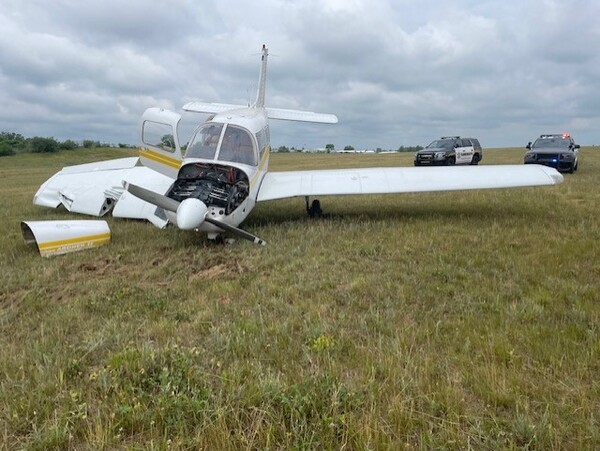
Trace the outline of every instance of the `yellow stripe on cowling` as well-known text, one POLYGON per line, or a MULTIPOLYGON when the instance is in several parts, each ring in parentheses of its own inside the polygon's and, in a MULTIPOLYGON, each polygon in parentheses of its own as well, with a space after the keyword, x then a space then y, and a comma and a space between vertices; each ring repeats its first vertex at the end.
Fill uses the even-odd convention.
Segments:
POLYGON ((38 244, 38 248, 41 255, 50 255, 64 251, 72 251, 99 246, 110 242, 110 232, 106 233, 79 237, 61 240, 52 241, 38 244))
POLYGON ((140 149, 139 154, 142 157, 147 158, 161 164, 171 167, 175 169, 179 169, 182 162, 178 159, 172 158, 162 154, 153 151, 149 149, 140 149))

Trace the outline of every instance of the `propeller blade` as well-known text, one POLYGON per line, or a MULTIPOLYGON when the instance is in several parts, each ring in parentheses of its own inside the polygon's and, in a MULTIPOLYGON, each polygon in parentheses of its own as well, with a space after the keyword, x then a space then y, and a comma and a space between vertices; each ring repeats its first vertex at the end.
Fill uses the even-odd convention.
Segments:
POLYGON ((258 237, 246 231, 241 229, 222 222, 213 218, 206 216, 205 221, 214 225, 239 237, 253 242, 253 243, 262 245, 266 245, 266 242, 258 237))
MULTIPOLYGON (((155 192, 127 182, 123 182, 124 188, 133 195, 147 202, 172 212, 177 213, 179 207, 182 203, 168 197, 155 192)), ((246 231, 222 222, 216 219, 206 216, 203 220, 214 225, 243 239, 249 240, 256 244, 266 245, 266 242, 258 237, 246 231)), ((182 222, 188 222, 182 209, 182 222)), ((207 212, 203 211, 204 215, 207 212)))
POLYGON ((135 196, 151 204, 169 211, 176 213, 179 206, 180 202, 158 193, 127 182, 123 182, 123 185, 126 190, 135 196))

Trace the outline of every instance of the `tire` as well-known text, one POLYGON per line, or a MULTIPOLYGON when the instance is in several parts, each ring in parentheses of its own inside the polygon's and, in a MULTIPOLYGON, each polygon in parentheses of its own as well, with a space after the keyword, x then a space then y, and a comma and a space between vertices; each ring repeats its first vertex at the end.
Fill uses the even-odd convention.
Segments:
POLYGON ((447 166, 451 166, 455 165, 455 157, 450 157, 446 160, 446 164, 447 166))
POLYGON ((575 169, 575 163, 572 163, 570 167, 569 167, 567 172, 571 174, 574 173, 575 169))
POLYGON ((579 170, 578 169, 578 159, 575 163, 574 170, 575 171, 579 170))
POLYGON ((320 206, 320 202, 318 199, 314 199, 316 200, 313 200, 310 207, 307 211, 310 218, 317 218, 321 217, 323 213, 321 208, 320 206))
POLYGON ((478 165, 478 164, 480 160, 479 154, 475 153, 472 158, 472 162, 471 160, 470 165, 478 165))

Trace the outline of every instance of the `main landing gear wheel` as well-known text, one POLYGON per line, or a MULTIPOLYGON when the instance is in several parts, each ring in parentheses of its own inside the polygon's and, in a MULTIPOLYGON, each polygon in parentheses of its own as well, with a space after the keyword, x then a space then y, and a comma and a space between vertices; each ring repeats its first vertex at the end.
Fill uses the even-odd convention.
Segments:
POLYGON ((310 208, 309 205, 309 196, 305 196, 306 208, 307 213, 311 219, 324 217, 327 215, 324 215, 320 205, 320 201, 318 199, 314 199, 310 204, 310 208))

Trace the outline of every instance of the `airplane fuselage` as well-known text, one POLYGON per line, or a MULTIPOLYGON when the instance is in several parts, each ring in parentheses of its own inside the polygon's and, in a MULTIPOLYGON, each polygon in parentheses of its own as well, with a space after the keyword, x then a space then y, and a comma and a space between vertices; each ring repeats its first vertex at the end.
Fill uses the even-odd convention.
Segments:
MULTIPOLYGON (((190 197, 197 197, 209 208, 206 216, 236 227, 243 222, 254 207, 262 179, 267 172, 270 152, 270 140, 267 114, 263 107, 231 110, 214 116, 197 128, 191 138, 179 170, 177 178, 167 196, 180 202, 190 197)), ((205 232, 212 238, 223 230, 208 222, 203 222, 195 230, 205 232)), ((177 213, 166 211, 166 215, 174 223, 177 219, 177 213)))

